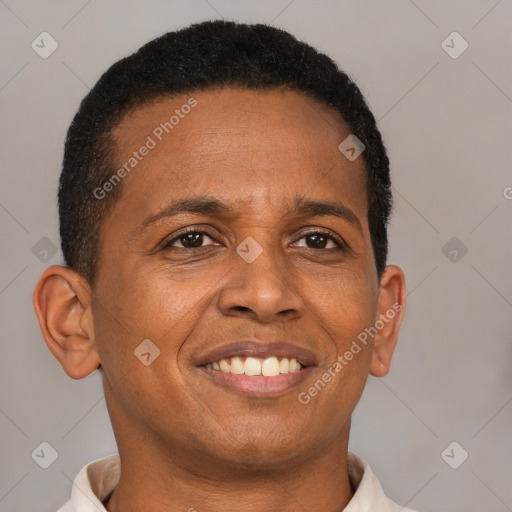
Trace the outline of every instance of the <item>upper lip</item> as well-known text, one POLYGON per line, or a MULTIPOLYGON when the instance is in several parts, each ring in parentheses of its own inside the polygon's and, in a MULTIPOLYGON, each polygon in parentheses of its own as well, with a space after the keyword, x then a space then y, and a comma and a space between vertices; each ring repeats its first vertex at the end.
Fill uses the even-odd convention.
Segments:
POLYGON ((260 358, 266 358, 274 356, 280 358, 286 358, 290 359, 294 358, 304 366, 312 366, 316 365, 316 359, 315 354, 311 351, 302 347, 280 340, 271 342, 260 340, 239 340, 241 341, 232 342, 209 351, 200 357, 197 362, 197 366, 200 366, 217 361, 237 356, 250 356, 260 358))

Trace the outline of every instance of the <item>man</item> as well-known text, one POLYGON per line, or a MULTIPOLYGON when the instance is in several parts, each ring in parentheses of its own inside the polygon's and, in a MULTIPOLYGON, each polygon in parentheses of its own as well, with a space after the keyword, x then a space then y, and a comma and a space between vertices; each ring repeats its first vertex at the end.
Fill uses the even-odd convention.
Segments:
POLYGON ((374 119, 356 85, 330 59, 285 32, 268 26, 209 21, 161 36, 112 66, 85 98, 68 131, 59 191, 61 244, 67 266, 52 266, 43 273, 34 293, 34 305, 46 343, 69 376, 79 380, 99 368, 119 453, 89 464, 77 475, 70 500, 60 512, 231 511, 264 511, 385 512, 405 510, 387 499, 367 463, 347 451, 351 416, 370 374, 380 377, 388 373, 405 307, 404 275, 398 266, 386 266, 387 242, 386 228, 391 206, 388 158, 374 119))

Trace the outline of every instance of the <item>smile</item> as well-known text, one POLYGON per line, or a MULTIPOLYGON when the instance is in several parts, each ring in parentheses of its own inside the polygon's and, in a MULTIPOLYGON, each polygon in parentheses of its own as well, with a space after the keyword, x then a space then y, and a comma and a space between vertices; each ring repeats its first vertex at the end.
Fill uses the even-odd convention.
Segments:
POLYGON ((194 362, 197 369, 215 385, 233 391, 254 397, 267 397, 280 395, 295 388, 306 379, 309 374, 314 371, 317 364, 317 359, 314 353, 310 350, 283 340, 270 341, 254 340, 239 340, 214 348, 198 357, 194 362))
POLYGON ((205 365, 206 368, 228 374, 254 376, 274 377, 278 375, 299 372, 305 367, 294 358, 289 359, 285 357, 281 358, 274 356, 264 358, 250 357, 240 357, 236 356, 231 358, 223 359, 205 365))
POLYGON ((236 356, 222 359, 197 367, 214 385, 251 397, 262 398, 276 397, 297 388, 315 368, 314 366, 304 366, 294 358, 279 358, 274 356, 262 358, 252 357, 236 356))

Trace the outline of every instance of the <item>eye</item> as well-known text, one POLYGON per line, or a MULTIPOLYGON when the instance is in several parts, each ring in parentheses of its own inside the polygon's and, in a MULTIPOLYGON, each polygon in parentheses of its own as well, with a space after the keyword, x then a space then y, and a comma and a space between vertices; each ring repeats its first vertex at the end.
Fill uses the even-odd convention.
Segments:
POLYGON ((344 245, 336 240, 333 236, 328 233, 320 231, 313 231, 303 235, 299 240, 306 240, 306 242, 301 244, 297 243, 298 247, 299 246, 315 249, 344 249, 344 245))
POLYGON ((191 249, 200 248, 209 245, 213 245, 214 240, 212 236, 205 231, 203 231, 192 228, 182 233, 165 243, 163 250, 172 247, 183 249, 191 249))

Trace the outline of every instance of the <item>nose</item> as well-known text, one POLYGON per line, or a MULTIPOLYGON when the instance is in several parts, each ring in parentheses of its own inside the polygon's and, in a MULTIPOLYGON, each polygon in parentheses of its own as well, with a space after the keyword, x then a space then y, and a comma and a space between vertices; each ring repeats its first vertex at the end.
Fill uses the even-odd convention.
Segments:
POLYGON ((263 251, 254 262, 248 263, 235 253, 233 257, 235 261, 229 275, 229 282, 222 290, 219 296, 218 303, 221 312, 227 316, 245 317, 264 323, 292 320, 300 317, 304 314, 305 305, 292 282, 292 269, 276 255, 267 250, 263 251))

